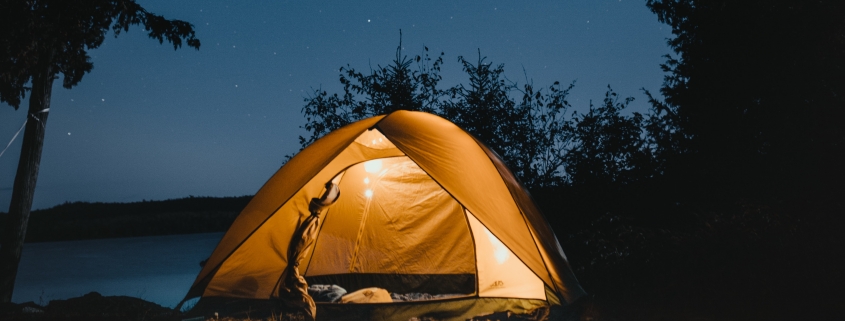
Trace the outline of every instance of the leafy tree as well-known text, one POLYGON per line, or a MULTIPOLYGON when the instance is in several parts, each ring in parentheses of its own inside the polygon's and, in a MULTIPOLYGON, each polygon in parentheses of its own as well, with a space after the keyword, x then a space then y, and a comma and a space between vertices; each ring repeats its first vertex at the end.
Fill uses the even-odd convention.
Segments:
POLYGON ((47 119, 51 105, 51 93, 53 82, 60 73, 63 77, 63 87, 71 88, 80 82, 85 74, 91 71, 93 66, 87 51, 99 47, 103 42, 107 33, 112 32, 117 36, 134 25, 142 25, 150 38, 171 43, 176 50, 185 42, 190 47, 198 49, 200 44, 190 23, 178 20, 169 20, 149 12, 132 0, 83 0, 73 1, 51 0, 3 0, 0 4, 0 100, 17 109, 28 91, 30 92, 27 122, 5 230, 0 238, 0 302, 10 302, 35 189, 47 119))
POLYGON ((591 187, 607 188, 611 186, 625 185, 650 176, 651 150, 648 145, 644 131, 644 118, 639 112, 627 117, 620 112, 635 99, 628 97, 620 102, 618 95, 609 87, 602 104, 596 108, 591 101, 589 111, 583 115, 575 113, 572 120, 572 129, 575 146, 569 150, 564 157, 570 183, 575 186, 593 185, 591 187))
POLYGON ((492 63, 486 63, 479 52, 478 60, 474 65, 461 56, 458 59, 469 78, 468 86, 460 84, 448 90, 451 98, 444 102, 440 114, 482 141, 489 147, 498 153, 525 185, 533 187, 553 186, 562 183, 563 156, 570 142, 570 137, 564 117, 567 110, 571 107, 566 99, 573 84, 563 90, 559 82, 555 82, 545 94, 541 89, 535 90, 533 84, 526 82, 522 89, 506 80, 504 76, 504 65, 500 64, 494 67, 492 63), (522 93, 522 99, 518 101, 511 96, 515 92, 522 93))
POLYGON ((505 79, 503 65, 494 66, 479 54, 478 62, 473 64, 462 57, 458 58, 469 78, 469 83, 443 89, 437 87, 441 79, 440 73, 444 53, 435 58, 428 55, 428 48, 424 48, 423 54, 412 59, 401 54, 401 42, 395 58, 388 66, 379 66, 366 75, 349 66, 340 69, 340 81, 343 86, 343 93, 330 94, 320 88, 307 98, 303 110, 306 120, 304 127, 310 134, 309 138, 299 137, 303 148, 332 130, 361 119, 398 110, 418 110, 437 114, 449 119, 478 138, 499 154, 527 186, 547 186, 562 182, 562 154, 567 141, 563 116, 569 105, 566 100, 570 87, 563 90, 558 82, 551 86, 547 94, 525 84, 521 102, 511 97, 518 87, 505 79), (411 67, 416 62, 416 70, 411 67))
POLYGON ((637 113, 627 117, 620 113, 633 98, 627 98, 620 102, 617 94, 609 88, 603 106, 593 107, 584 115, 575 114, 567 120, 566 115, 571 107, 567 98, 574 84, 564 87, 558 82, 546 88, 537 89, 528 80, 521 87, 505 78, 503 65, 490 63, 479 53, 476 63, 457 57, 469 82, 445 89, 438 88, 443 53, 435 59, 429 57, 427 47, 422 55, 411 59, 401 55, 401 42, 395 58, 388 66, 380 66, 366 75, 348 66, 339 70, 343 93, 330 94, 319 88, 307 99, 303 111, 307 121, 303 127, 311 134, 309 138, 299 137, 302 148, 331 131, 349 123, 368 117, 403 109, 431 112, 448 119, 483 142, 500 156, 524 185, 534 189, 568 185, 617 186, 652 177, 659 163, 653 159, 654 153, 668 154, 676 148, 663 142, 677 140, 674 117, 670 110, 654 108, 647 118, 637 113), (415 61, 418 65, 415 71, 410 67, 415 61))
POLYGON ((491 63, 484 63, 484 59, 480 55, 475 66, 462 57, 457 57, 463 66, 463 70, 469 75, 469 83, 467 87, 462 84, 450 89, 452 100, 446 102, 441 112, 443 116, 474 135, 492 149, 502 155, 507 163, 511 155, 517 152, 515 148, 509 148, 525 134, 520 126, 501 126, 505 124, 512 124, 520 122, 522 117, 515 108, 516 104, 508 95, 512 87, 506 81, 503 75, 504 69, 503 64, 493 67, 491 63), (510 133, 509 130, 518 130, 510 133))
POLYGON ((417 56, 412 60, 401 54, 401 40, 395 58, 387 67, 379 65, 367 75, 357 71, 350 66, 340 68, 339 80, 343 87, 343 95, 329 94, 321 88, 316 89, 311 96, 305 99, 306 105, 301 109, 306 118, 306 124, 302 127, 311 133, 310 138, 299 136, 300 144, 304 147, 331 131, 358 120, 398 110, 416 110, 435 112, 440 109, 441 97, 446 93, 436 87, 441 79, 439 74, 443 53, 437 58, 430 57, 426 46, 423 55, 417 56), (417 64, 417 70, 411 70, 412 62, 417 64))
POLYGON ((690 137, 682 131, 676 109, 657 99, 648 91, 644 89, 643 90, 651 106, 650 111, 644 119, 643 128, 646 134, 646 146, 651 154, 651 165, 650 169, 655 176, 663 176, 666 172, 668 167, 675 166, 680 156, 689 154, 687 148, 690 137))
POLYGON ((667 42, 674 51, 663 66, 667 74, 661 91, 666 98, 665 106, 675 117, 686 140, 681 140, 680 150, 685 153, 683 168, 672 174, 687 177, 708 190, 723 189, 736 197, 770 197, 827 193, 841 196, 842 188, 825 188, 840 185, 845 173, 841 165, 845 158, 845 78, 845 2, 832 0, 804 1, 797 0, 751 1, 705 0, 649 0, 646 5, 665 23, 672 26, 674 37, 667 42))
POLYGON ((571 121, 565 118, 567 112, 571 106, 567 100, 570 91, 574 86, 574 81, 564 89, 557 80, 551 85, 545 93, 540 89, 535 90, 533 84, 527 81, 519 92, 523 94, 521 102, 517 106, 518 112, 524 116, 521 125, 523 129, 519 138, 513 141, 520 153, 510 155, 517 174, 523 178, 527 186, 542 188, 564 185, 566 181, 565 158, 566 153, 572 148, 574 141, 571 129, 571 121))

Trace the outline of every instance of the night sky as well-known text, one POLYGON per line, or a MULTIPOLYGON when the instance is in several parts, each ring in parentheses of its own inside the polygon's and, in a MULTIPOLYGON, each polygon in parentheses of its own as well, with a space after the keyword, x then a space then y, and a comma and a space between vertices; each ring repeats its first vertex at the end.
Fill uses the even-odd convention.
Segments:
MULTIPOLYGON (((67 201, 122 202, 201 196, 234 196, 254 194, 284 161, 285 156, 299 150, 298 136, 305 135, 301 110, 304 98, 316 88, 339 92, 338 68, 348 64, 359 71, 391 62, 402 30, 404 53, 413 58, 427 46, 434 56, 445 51, 442 87, 467 81, 456 58, 463 55, 475 63, 479 49, 488 62, 504 63, 507 78, 524 85, 525 75, 539 87, 577 81, 569 100, 579 111, 588 108, 589 100, 602 101, 608 84, 622 96, 635 96, 632 111, 646 111, 646 99, 639 89, 643 87, 657 93, 664 77, 659 64, 664 61, 671 28, 660 23, 641 1, 628 0, 515 2, 511 1, 368 1, 364 4, 352 4, 345 1, 188 1, 138 0, 150 12, 193 23, 202 45, 199 51, 186 47, 176 51, 147 37, 142 29, 133 29, 117 38, 109 36, 100 48, 89 51, 95 67, 78 86, 68 91, 56 80, 33 209, 48 208, 67 201)), ((22 133, 0 159, 0 211, 7 211, 22 139, 22 133)), ((0 106, 0 149, 9 142, 25 120, 28 98, 17 111, 6 105, 0 106)))

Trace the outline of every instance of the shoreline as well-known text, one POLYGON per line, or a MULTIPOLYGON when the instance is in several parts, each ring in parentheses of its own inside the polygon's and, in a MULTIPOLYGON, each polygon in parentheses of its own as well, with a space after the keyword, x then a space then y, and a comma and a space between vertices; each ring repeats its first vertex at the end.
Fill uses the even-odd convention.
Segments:
POLYGON ((43 306, 30 301, 21 303, 10 303, 0 304, 0 319, 11 321, 20 320, 137 320, 181 320, 182 313, 171 308, 165 307, 139 298, 128 296, 104 296, 97 292, 90 292, 82 296, 61 300, 52 300, 47 304, 43 306))

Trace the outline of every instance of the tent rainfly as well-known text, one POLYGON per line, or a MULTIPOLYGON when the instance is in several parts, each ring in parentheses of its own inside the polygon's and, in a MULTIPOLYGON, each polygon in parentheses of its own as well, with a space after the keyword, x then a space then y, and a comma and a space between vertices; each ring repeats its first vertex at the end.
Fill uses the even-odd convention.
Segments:
POLYGON ((223 309, 223 302, 278 302, 293 297, 303 305, 315 306, 302 287, 306 284, 336 285, 350 292, 371 288, 388 291, 395 300, 389 303, 316 303, 317 320, 355 315, 355 319, 402 320, 430 315, 440 320, 464 320, 480 314, 503 311, 525 313, 538 307, 570 304, 585 293, 570 268, 558 240, 524 188, 496 154, 465 131, 443 118, 422 112, 398 111, 355 122, 332 132, 302 150, 275 173, 238 216, 211 255, 186 295, 186 300, 200 297, 196 308, 223 309), (401 301, 409 297, 429 299, 401 301))

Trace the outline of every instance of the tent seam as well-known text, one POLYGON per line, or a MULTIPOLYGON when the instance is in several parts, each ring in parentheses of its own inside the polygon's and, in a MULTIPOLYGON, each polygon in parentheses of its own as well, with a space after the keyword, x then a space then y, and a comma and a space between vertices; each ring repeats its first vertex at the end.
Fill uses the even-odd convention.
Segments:
POLYGON ((470 224, 468 215, 471 215, 467 208, 455 200, 459 205, 461 205, 465 223, 470 235, 472 241, 474 258, 475 278, 475 297, 480 297, 480 278, 478 270, 478 252, 477 248, 474 234, 470 224))
MULTIPOLYGON (((485 150, 482 143, 474 136, 468 132, 458 126, 456 126, 458 129, 470 137, 475 141, 477 145, 485 155, 499 174, 499 179, 501 179, 503 184, 507 189, 513 200, 514 196, 507 184, 504 181, 501 174, 495 164, 485 150)), ((523 218, 529 233, 532 235, 532 240, 534 240, 535 248, 540 256, 542 262, 547 274, 549 274, 549 279, 556 290, 557 288, 555 284, 554 278, 551 277, 550 272, 548 266, 543 258, 542 260, 542 255, 536 243, 536 239, 534 237, 522 211, 514 198, 514 206, 518 209, 520 214, 523 218)), ((439 182, 427 171, 420 165, 420 169, 424 172, 436 183, 459 204, 468 211, 468 208, 461 202, 447 189, 439 182)), ((516 254, 511 247, 503 243, 506 248, 518 258, 523 265, 528 266, 523 259, 516 254)), ((394 146, 406 155, 410 159, 415 163, 419 165, 419 163, 410 155, 398 145, 397 146, 394 142, 394 146)), ((387 118, 391 114, 388 114, 372 126, 377 129, 384 135, 384 133, 381 129, 377 128, 379 124, 387 118)), ((542 281, 543 281, 539 274, 533 270, 529 267, 528 269, 538 277, 542 281)), ((487 226, 479 220, 482 225, 489 230, 487 226)), ((386 139, 390 140, 390 138, 385 135, 386 139)), ((498 238, 500 237, 497 236, 491 232, 492 234, 498 238)), ((473 238, 473 243, 475 247, 475 242, 473 238)), ((478 283, 478 276, 476 276, 477 280, 476 282, 478 283)), ((395 111, 390 113, 392 114, 398 111, 395 111)), ((477 269, 477 261, 476 263, 476 271, 477 269)), ((480 289, 476 290, 480 292, 480 289)))
MULTIPOLYGON (((254 233, 259 229, 272 217, 286 204, 305 186, 315 177, 312 177, 296 189, 296 191, 289 197, 285 201, 281 202, 279 206, 273 210, 272 214, 267 216, 261 223, 257 225, 255 229, 250 232, 243 240, 241 240, 237 246, 221 260, 220 264, 215 268, 214 273, 209 273, 202 281, 208 280, 207 288, 214 276, 218 273, 220 268, 247 240, 251 238, 254 233)), ((325 166, 329 164, 337 158, 354 140, 353 138, 352 140, 345 144, 342 148, 338 148, 337 150, 321 168, 325 168, 325 166)), ((356 139, 364 131, 362 131, 355 136, 356 139)), ((281 170, 287 163, 287 162, 278 169, 281 170)), ((263 184, 259 191, 260 191, 264 188, 263 184)), ((377 122, 378 123, 384 119, 384 117, 377 122)), ((238 216, 244 213, 242 212, 238 216)), ((274 174, 271 178, 276 175, 274 174)), ((285 272, 283 270, 282 274, 285 272)), ((272 292, 270 295, 272 296, 272 292)))
MULTIPOLYGON (((554 288, 559 291, 556 286, 554 279, 551 275, 549 267, 543 258, 535 237, 534 236, 522 210, 514 197, 513 193, 504 180, 501 173, 496 165, 485 150, 485 146, 473 135, 465 131, 459 127, 459 129, 463 131, 475 141, 478 146, 487 157, 491 164, 495 169, 506 188, 514 201, 514 205, 518 210, 532 239, 538 254, 539 254, 544 267, 554 288)), ((523 259, 520 258, 508 245, 503 243, 503 245, 509 249, 524 265, 528 266, 523 259)), ((529 266, 529 270, 542 280, 537 272, 532 270, 529 266)), ((482 225, 489 230, 489 229, 484 223, 479 220, 482 225)), ((495 235, 491 230, 491 234, 495 235)), ((490 151, 495 152, 491 149, 490 151)))

